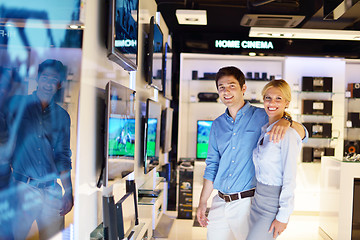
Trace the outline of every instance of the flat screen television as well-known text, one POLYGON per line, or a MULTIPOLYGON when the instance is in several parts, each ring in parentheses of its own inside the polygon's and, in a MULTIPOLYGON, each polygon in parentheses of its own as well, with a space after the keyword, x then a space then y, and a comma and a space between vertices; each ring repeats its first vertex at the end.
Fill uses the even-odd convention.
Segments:
POLYGON ((133 229, 137 220, 136 211, 136 205, 134 201, 134 192, 127 192, 116 204, 116 213, 117 225, 118 239, 131 239, 132 235, 134 234, 134 230, 133 229))
POLYGON ((144 173, 146 174, 159 164, 159 159, 160 137, 160 132, 161 110, 161 105, 158 103, 150 99, 147 99, 146 108, 145 128, 144 147, 144 173))
POLYGON ((104 140, 105 142, 104 147, 105 161, 103 171, 103 185, 107 187, 109 180, 113 180, 118 178, 122 178, 134 171, 134 155, 135 133, 135 91, 112 81, 110 81, 106 86, 105 93, 106 91, 105 104, 105 129, 104 140))
POLYGON ((170 100, 172 100, 172 58, 172 53, 170 48, 167 42, 166 42, 164 47, 163 62, 163 93, 164 97, 170 100))
POLYGON ((173 115, 173 109, 169 107, 167 107, 162 111, 161 122, 161 133, 160 144, 162 148, 162 152, 165 153, 166 153, 170 152, 172 148, 171 143, 172 145, 172 135, 173 115))
POLYGON ((109 24, 107 44, 108 54, 109 59, 115 62, 128 71, 135 71, 137 68, 138 38, 138 18, 139 0, 109 0, 109 24))
POLYGON ((211 128, 213 121, 209 120, 198 120, 197 123, 197 138, 196 157, 198 159, 206 159, 208 150, 209 137, 211 128))
POLYGON ((105 239, 132 239, 134 232, 134 227, 137 223, 137 204, 135 198, 135 191, 128 191, 116 204, 113 196, 103 196, 103 219, 104 235, 105 239))
POLYGON ((148 32, 149 30, 147 41, 147 58, 146 65, 147 63, 146 79, 149 85, 161 91, 163 90, 163 84, 162 86, 163 78, 163 69, 162 71, 163 63, 163 34, 161 30, 159 25, 155 23, 154 17, 152 15, 150 22, 148 32))

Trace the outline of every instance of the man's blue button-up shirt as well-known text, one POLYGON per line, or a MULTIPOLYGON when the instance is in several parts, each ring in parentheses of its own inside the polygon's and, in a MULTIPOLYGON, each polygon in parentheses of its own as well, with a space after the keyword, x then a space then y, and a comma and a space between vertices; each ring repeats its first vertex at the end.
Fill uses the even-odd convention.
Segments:
POLYGON ((256 181, 254 173, 254 165, 252 159, 252 154, 261 133, 261 127, 268 122, 268 117, 264 109, 252 106, 247 101, 244 106, 239 110, 234 121, 227 111, 213 122, 210 133, 209 142, 208 153, 206 161, 206 166, 204 178, 213 182, 214 188, 226 194, 235 193, 251 189, 256 186, 256 181))

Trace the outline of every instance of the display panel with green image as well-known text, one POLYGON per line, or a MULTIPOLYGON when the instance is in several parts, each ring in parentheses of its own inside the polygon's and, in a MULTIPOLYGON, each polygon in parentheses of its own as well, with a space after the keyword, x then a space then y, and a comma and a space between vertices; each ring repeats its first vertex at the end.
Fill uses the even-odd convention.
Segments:
POLYGON ((211 128, 213 121, 207 120, 198 120, 197 123, 197 141, 196 158, 200 159, 204 159, 207 157, 208 147, 209 137, 211 128))
POLYGON ((132 157, 134 156, 135 138, 135 119, 117 118, 110 118, 109 121, 109 149, 108 156, 127 156, 132 157))
POLYGON ((154 118, 150 118, 151 119, 148 119, 147 138, 147 156, 150 157, 155 157, 156 149, 157 128, 157 123, 158 119, 154 118))

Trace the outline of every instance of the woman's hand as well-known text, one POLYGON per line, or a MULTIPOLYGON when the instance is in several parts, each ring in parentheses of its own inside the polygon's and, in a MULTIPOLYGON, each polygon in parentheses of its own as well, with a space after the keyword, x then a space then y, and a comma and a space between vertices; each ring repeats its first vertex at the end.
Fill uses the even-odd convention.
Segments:
POLYGON ((269 233, 273 231, 274 229, 273 237, 274 239, 278 236, 286 229, 287 225, 287 223, 283 223, 278 221, 278 220, 275 219, 272 223, 269 230, 269 233))

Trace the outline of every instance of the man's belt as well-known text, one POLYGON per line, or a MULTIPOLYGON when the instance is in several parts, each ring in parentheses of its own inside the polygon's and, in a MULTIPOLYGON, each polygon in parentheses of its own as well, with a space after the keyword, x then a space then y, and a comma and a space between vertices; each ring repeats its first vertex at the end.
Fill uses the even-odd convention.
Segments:
POLYGON ((225 194, 219 191, 218 192, 219 197, 225 200, 225 202, 229 202, 245 198, 249 197, 253 197, 255 192, 255 188, 245 191, 233 194, 225 194))
POLYGON ((38 188, 45 188, 50 186, 54 186, 55 184, 55 180, 46 181, 42 181, 38 180, 32 178, 15 172, 12 173, 12 174, 15 180, 23 182, 29 184, 38 188))

